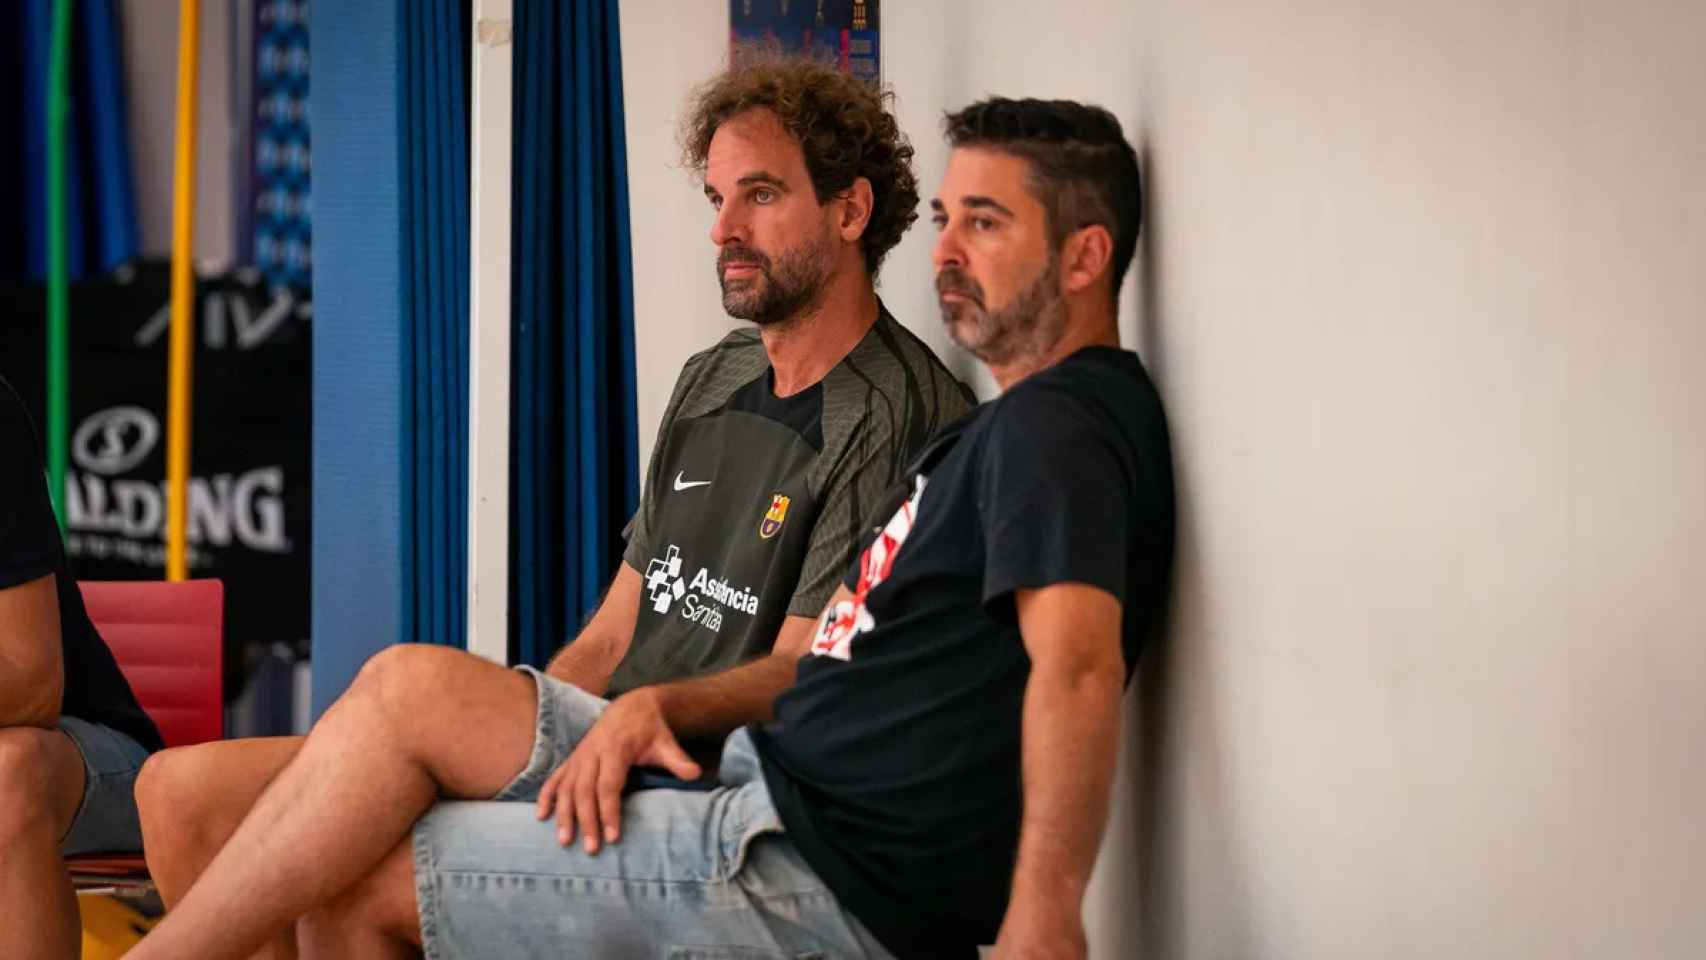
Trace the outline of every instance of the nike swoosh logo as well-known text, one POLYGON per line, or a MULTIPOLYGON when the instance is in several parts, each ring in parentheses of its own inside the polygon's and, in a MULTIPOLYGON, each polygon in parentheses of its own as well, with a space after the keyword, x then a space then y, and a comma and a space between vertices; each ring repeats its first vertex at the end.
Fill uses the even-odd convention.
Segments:
POLYGON ((684 481, 684 471, 680 471, 674 481, 673 489, 677 492, 683 491, 695 487, 709 485, 713 481, 684 481))

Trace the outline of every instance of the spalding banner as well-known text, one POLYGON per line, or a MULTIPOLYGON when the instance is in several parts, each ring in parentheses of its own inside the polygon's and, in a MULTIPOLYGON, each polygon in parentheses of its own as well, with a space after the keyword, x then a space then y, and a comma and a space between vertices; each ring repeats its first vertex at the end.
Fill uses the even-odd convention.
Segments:
MULTIPOLYGON (((310 306, 291 292, 269 292, 251 275, 199 277, 197 287, 191 473, 188 495, 188 560, 191 577, 218 577, 226 583, 227 696, 236 696, 245 662, 277 641, 305 651, 308 625, 310 401, 310 306)), ((160 579, 164 571, 167 330, 169 293, 168 265, 154 262, 123 268, 111 277, 72 286, 70 318, 70 437, 64 504, 68 551, 74 574, 82 579, 160 579)), ((45 299, 39 286, 7 290, 8 321, 0 325, 0 371, 20 390, 39 428, 44 428, 45 299)))

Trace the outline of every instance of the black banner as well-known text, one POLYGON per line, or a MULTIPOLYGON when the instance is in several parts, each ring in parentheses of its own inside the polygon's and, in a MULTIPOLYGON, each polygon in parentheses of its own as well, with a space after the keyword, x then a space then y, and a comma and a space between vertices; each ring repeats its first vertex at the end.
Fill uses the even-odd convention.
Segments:
MULTIPOLYGON (((237 695, 247 662, 277 642, 306 653, 309 596, 311 307, 295 293, 263 288, 257 276, 238 274, 197 279, 188 560, 191 577, 217 577, 226 583, 226 697, 237 695)), ((70 317, 70 434, 64 509, 73 574, 81 579, 160 579, 164 573, 166 412, 169 270, 162 262, 123 267, 112 276, 72 285, 70 317)), ((45 291, 38 285, 0 291, 8 308, 0 330, 0 370, 21 392, 39 429, 45 429, 45 291)))

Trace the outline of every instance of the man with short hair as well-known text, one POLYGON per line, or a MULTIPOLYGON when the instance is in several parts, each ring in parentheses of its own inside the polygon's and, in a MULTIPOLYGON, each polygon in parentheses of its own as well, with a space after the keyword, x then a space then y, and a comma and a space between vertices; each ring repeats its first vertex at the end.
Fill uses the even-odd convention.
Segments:
MULTIPOLYGON (((1085 956, 1082 901, 1106 816, 1117 747, 1121 693, 1165 604, 1173 540, 1172 467, 1162 406, 1136 355, 1118 348, 1117 286, 1134 253, 1140 215, 1137 158, 1110 113, 1071 102, 987 100, 947 118, 953 154, 933 209, 939 234, 934 256, 942 316, 951 335, 987 365, 1004 393, 947 429, 908 465, 839 589, 826 607, 770 722, 737 730, 726 741, 716 790, 642 790, 620 801, 621 839, 599 849, 556 843, 530 804, 442 803, 413 827, 414 858, 351 889, 366 864, 334 849, 418 793, 389 788, 339 810, 335 839, 296 833, 267 852, 284 861, 228 873, 230 911, 267 883, 264 923, 245 918, 229 951, 210 935, 170 945, 201 956, 228 957, 297 911, 336 898, 315 929, 316 956, 412 956, 418 942, 429 957, 578 956, 969 957, 992 940, 997 958, 1085 956)), ((304 750, 334 756, 341 738, 360 742, 356 726, 401 722, 383 690, 353 691, 340 705, 350 726, 324 719, 304 750)), ((597 702, 551 696, 549 723, 574 728, 597 722, 597 702)), ((369 760, 353 753, 327 774, 353 778, 369 760)), ((291 783, 283 796, 315 800, 291 783)))
MULTIPOLYGON (((585 801, 563 804, 564 826, 600 839, 618 823, 598 823, 601 808, 614 808, 633 767, 659 767, 686 781, 700 777, 724 734, 767 715, 856 548, 866 512, 933 432, 971 408, 972 396, 880 303, 872 284, 883 259, 918 215, 911 149, 879 89, 810 61, 752 56, 698 90, 682 132, 686 161, 703 175, 724 310, 752 324, 688 360, 666 408, 622 564, 594 617, 544 672, 506 670, 459 651, 415 645, 392 646, 368 663, 350 695, 320 723, 333 727, 368 690, 414 705, 406 724, 372 726, 347 749, 397 761, 326 779, 300 738, 234 741, 163 753, 148 765, 139 788, 150 865, 174 916, 153 943, 195 927, 196 905, 247 888, 214 858, 230 839, 229 861, 262 868, 296 820, 326 804, 357 804, 368 786, 392 776, 410 788, 411 802, 392 809, 393 827, 363 833, 397 843, 411 822, 438 796, 534 799, 544 787, 585 801), (549 725, 553 695, 599 703, 602 718, 573 735, 549 725), (274 779, 273 795, 288 797, 284 818, 255 804, 274 779), (252 807, 265 835, 257 842, 236 830, 252 807), (205 869, 221 874, 202 898, 186 894, 205 869)), ((223 929, 227 915, 198 914, 223 929)), ((288 935, 273 949, 291 953, 288 935)))
POLYGON ((80 853, 136 851, 142 845, 132 787, 145 757, 162 746, 159 732, 140 706, 110 651, 87 616, 78 586, 70 575, 50 500, 36 434, 20 396, 0 377, 0 900, 9 916, 0 927, 0 958, 70 958, 80 950, 79 914, 63 857, 80 853))

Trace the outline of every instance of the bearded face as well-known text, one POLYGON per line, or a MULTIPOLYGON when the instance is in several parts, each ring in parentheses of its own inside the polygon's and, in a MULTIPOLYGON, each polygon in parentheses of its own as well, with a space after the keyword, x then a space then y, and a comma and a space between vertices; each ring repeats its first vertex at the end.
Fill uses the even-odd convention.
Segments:
POLYGON ((764 326, 787 320, 818 298, 829 281, 834 265, 835 251, 834 240, 827 229, 781 251, 774 258, 756 247, 745 244, 730 244, 723 247, 717 259, 717 272, 725 311, 731 316, 764 326))
POLYGON ((990 306, 983 286, 964 269, 950 264, 937 273, 936 284, 943 321, 952 339, 988 365, 1003 366, 1024 355, 1045 352, 1058 343, 1065 330, 1066 308, 1059 290, 1059 257, 1051 255, 1041 273, 1002 304, 990 306))

